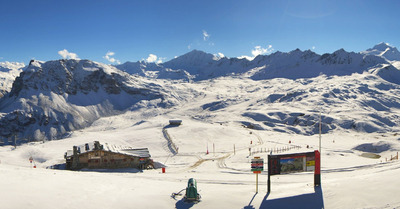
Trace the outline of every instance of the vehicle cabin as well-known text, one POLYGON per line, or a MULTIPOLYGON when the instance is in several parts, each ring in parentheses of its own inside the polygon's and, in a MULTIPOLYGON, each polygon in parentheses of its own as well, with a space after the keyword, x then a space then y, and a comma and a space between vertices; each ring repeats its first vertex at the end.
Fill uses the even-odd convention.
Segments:
POLYGON ((182 120, 176 119, 171 119, 173 120, 169 120, 169 124, 172 126, 180 126, 182 124, 182 120))
POLYGON ((154 168, 153 161, 149 158, 151 157, 148 148, 134 149, 130 147, 126 147, 106 144, 101 144, 97 140, 92 143, 87 143, 83 145, 77 146, 73 146, 73 150, 69 150, 65 153, 64 157, 66 160, 66 169, 77 170, 85 168, 92 169, 107 169, 126 168, 149 169, 154 168))

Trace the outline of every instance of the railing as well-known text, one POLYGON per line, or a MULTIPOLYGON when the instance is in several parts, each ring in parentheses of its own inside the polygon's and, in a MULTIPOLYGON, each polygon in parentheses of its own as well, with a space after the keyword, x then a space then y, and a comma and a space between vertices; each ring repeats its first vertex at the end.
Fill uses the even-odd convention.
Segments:
POLYGON ((172 140, 172 139, 168 133, 166 129, 169 126, 165 127, 164 127, 162 131, 163 131, 163 134, 164 136, 167 140, 168 147, 171 152, 175 155, 176 154, 178 154, 178 148, 172 140))
POLYGON ((386 157, 386 162, 389 161, 398 160, 399 158, 399 154, 397 151, 397 154, 393 156, 392 154, 389 159, 387 158, 386 157))
POLYGON ((289 145, 287 146, 282 147, 268 148, 249 148, 250 150, 251 155, 252 155, 256 153, 280 153, 296 149, 301 149, 301 146, 295 145, 289 145))

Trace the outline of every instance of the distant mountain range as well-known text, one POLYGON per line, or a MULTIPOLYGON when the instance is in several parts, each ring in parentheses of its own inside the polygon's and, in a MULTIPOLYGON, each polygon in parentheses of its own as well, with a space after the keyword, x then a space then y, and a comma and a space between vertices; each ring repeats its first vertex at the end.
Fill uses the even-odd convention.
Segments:
MULTIPOLYGON (((214 79, 225 77, 227 79, 247 79, 264 82, 275 78, 296 80, 327 76, 348 76, 365 74, 384 79, 376 81, 377 91, 366 90, 361 84, 355 83, 363 94, 367 95, 376 92, 399 88, 400 80, 400 52, 395 48, 383 42, 370 49, 357 53, 341 49, 329 54, 319 55, 309 50, 303 51, 297 49, 290 52, 278 52, 268 55, 260 55, 251 60, 245 59, 221 57, 195 50, 164 63, 128 62, 121 65, 113 66, 86 60, 60 60, 44 62, 38 61, 31 61, 28 67, 23 64, 6 62, 0 63, 0 88, 3 96, 0 100, 0 144, 17 144, 33 141, 59 139, 71 132, 88 126, 99 118, 119 114, 127 110, 142 111, 154 108, 165 108, 176 107, 192 100, 195 96, 206 95, 201 90, 182 84, 186 83, 207 82, 212 83, 214 79)), ((278 102, 292 102, 294 97, 305 102, 309 95, 314 95, 316 90, 308 90, 299 92, 278 92, 274 90, 262 100, 269 105, 278 102)), ((384 109, 397 108, 397 97, 390 92, 390 97, 395 102, 382 101, 381 96, 369 95, 374 101, 369 98, 357 102, 364 108, 377 109, 377 103, 386 107, 384 109)), ((237 100, 231 99, 220 100, 224 96, 217 96, 216 100, 207 102, 192 108, 212 112, 235 104, 237 100)), ((340 92, 342 98, 330 101, 329 105, 343 102, 343 98, 354 98, 354 92, 341 87, 335 93, 340 92)), ((354 125, 344 125, 342 121, 328 127, 344 127, 348 129, 364 130, 350 117, 345 123, 354 125)), ((397 123, 385 123, 372 126, 369 131, 380 131, 379 125, 394 127, 397 123)), ((244 118, 259 119, 259 113, 241 113, 244 118)), ((380 121, 390 120, 380 113, 371 116, 371 120, 384 118, 380 121)), ((274 121, 283 124, 294 124, 285 122, 288 118, 274 121)), ((303 132, 311 135, 315 128, 303 132)), ((310 106, 315 106, 314 100, 310 100, 310 106)), ((285 86, 284 82, 276 82, 285 86)), ((309 88, 324 89, 315 87, 309 88)))
POLYGON ((360 53, 348 52, 342 49, 338 50, 331 54, 327 54, 319 55, 309 50, 303 51, 297 49, 287 53, 279 51, 269 55, 259 55, 252 60, 233 58, 220 57, 200 51, 195 50, 164 63, 159 64, 153 63, 146 63, 145 61, 129 62, 116 66, 117 68, 129 73, 152 78, 191 80, 196 81, 209 79, 224 76, 232 76, 232 75, 249 77, 256 80, 261 80, 275 78, 287 78, 291 79, 315 77, 323 73, 328 76, 337 75, 350 75, 353 73, 361 73, 372 69, 383 68, 391 70, 395 61, 400 61, 400 53, 396 48, 384 43, 380 43, 374 47, 360 53))

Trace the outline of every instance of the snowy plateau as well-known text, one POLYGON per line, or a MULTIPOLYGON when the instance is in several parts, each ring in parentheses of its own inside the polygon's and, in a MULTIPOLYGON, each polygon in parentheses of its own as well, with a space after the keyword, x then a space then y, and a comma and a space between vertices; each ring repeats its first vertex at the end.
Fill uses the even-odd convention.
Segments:
POLYGON ((400 208, 400 164, 396 157, 400 148, 400 52, 384 42, 362 52, 348 52, 342 49, 322 55, 297 49, 289 52, 277 52, 267 55, 260 55, 251 60, 221 57, 195 50, 164 63, 130 62, 115 66, 84 60, 31 61, 26 67, 23 63, 0 62, 0 209, 36 208, 44 209, 97 208, 246 208, 366 208, 371 209, 400 208), (60 168, 65 162, 64 153, 75 145, 81 145, 93 141, 139 148, 148 148, 157 167, 149 170, 124 169, 68 171, 60 168), (271 192, 267 194, 267 154, 283 154, 319 150, 319 127, 321 123, 321 187, 314 187, 314 172, 305 172, 271 176, 271 192), (196 179, 201 201, 195 204, 183 201, 183 196, 170 196, 186 188, 189 177, 196 179), (258 177, 258 191, 256 194, 256 175, 251 172, 250 164, 253 157, 264 158, 264 169, 258 177), (182 126, 169 126, 170 119, 182 119, 182 126))

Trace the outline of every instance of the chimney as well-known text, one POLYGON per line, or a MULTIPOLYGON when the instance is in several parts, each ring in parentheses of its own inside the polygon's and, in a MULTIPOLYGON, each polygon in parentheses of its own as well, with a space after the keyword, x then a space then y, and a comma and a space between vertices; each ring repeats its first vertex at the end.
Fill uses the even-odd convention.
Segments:
POLYGON ((72 164, 71 169, 77 169, 79 165, 79 161, 78 148, 77 146, 73 146, 73 151, 72 164))
POLYGON ((101 150, 101 146, 99 142, 100 141, 94 141, 94 150, 101 150))

